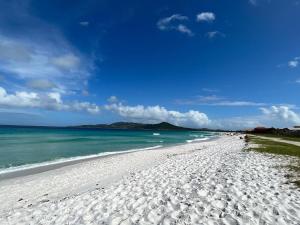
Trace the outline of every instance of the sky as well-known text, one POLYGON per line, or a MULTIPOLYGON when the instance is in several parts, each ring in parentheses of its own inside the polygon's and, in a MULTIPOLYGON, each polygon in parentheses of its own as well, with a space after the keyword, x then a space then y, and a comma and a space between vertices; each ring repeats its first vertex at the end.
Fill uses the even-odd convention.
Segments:
POLYGON ((0 0, 0 124, 29 125, 52 125, 57 126, 108 123, 120 121, 154 123, 165 121, 176 125, 199 128, 246 129, 259 126, 289 127, 300 124, 300 25, 300 0, 294 0, 167 0, 156 1, 132 0, 116 1, 112 0, 0 0))

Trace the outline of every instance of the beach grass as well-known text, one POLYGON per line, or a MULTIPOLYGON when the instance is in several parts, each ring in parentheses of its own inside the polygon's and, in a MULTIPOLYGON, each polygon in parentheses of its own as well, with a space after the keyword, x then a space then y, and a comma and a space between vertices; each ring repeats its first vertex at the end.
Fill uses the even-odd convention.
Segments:
POLYGON ((295 156, 300 158, 300 147, 290 144, 279 142, 275 142, 277 141, 263 139, 256 137, 250 137, 250 141, 256 144, 258 144, 258 147, 252 149, 258 152, 264 152, 269 153, 282 155, 295 156))
MULTIPOLYGON (((256 146, 249 149, 257 152, 274 154, 290 156, 297 157, 299 158, 297 165, 288 165, 287 167, 291 172, 291 174, 286 175, 290 178, 294 178, 293 177, 299 178, 300 176, 300 147, 290 144, 278 142, 272 140, 268 140, 260 138, 256 136, 256 137, 251 136, 251 137, 248 136, 250 143, 256 144, 256 146)), ((294 183, 300 188, 300 180, 296 179, 298 180, 291 181, 294 183)))
POLYGON ((256 134, 257 136, 268 137, 275 138, 279 138, 283 140, 293 141, 300 142, 300 137, 285 136, 281 135, 271 134, 256 134))

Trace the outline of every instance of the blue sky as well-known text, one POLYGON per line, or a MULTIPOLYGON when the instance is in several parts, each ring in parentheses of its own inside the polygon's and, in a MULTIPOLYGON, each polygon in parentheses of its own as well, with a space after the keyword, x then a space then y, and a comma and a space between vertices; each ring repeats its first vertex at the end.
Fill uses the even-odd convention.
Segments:
POLYGON ((13 0, 0 2, 0 124, 58 125, 91 124, 121 121, 148 122, 152 123, 165 121, 184 126, 237 129, 258 126, 269 126, 288 127, 300 123, 300 47, 299 43, 300 33, 300 0, 247 0, 235 1, 231 0, 215 1, 211 0, 171 1, 113 1, 92 0, 78 1, 13 0))

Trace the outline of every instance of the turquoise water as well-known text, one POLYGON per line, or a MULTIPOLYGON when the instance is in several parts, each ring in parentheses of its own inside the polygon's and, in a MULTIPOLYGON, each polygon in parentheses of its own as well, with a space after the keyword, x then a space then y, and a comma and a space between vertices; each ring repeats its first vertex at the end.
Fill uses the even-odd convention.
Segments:
POLYGON ((4 127, 0 129, 0 171, 3 172, 16 168, 25 167, 29 165, 47 164, 47 162, 70 160, 97 155, 102 155, 120 152, 121 151, 160 147, 165 146, 188 142, 213 136, 216 134, 208 132, 180 131, 139 131, 117 130, 103 130, 81 129, 42 128, 4 127))

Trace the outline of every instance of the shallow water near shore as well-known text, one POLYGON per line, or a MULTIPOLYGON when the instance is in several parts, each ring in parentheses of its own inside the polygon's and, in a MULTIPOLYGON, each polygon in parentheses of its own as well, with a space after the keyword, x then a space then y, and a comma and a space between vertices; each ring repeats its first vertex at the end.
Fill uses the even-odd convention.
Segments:
POLYGON ((146 131, 113 130, 77 129, 47 128, 6 127, 0 128, 0 173, 4 173, 53 163, 69 161, 104 155, 112 154, 130 150, 141 150, 151 148, 155 148, 173 145, 183 143, 204 140, 216 136, 216 133, 195 131, 146 131))

